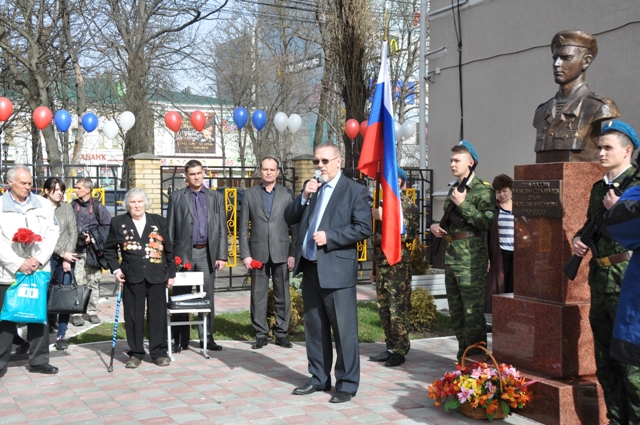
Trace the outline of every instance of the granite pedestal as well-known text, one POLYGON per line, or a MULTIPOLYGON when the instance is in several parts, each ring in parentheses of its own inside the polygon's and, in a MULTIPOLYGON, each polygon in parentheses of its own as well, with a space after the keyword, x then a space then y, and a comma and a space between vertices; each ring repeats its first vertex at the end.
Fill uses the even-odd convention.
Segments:
POLYGON ((514 180, 562 180, 561 200, 563 211, 563 218, 527 217, 515 217, 514 275, 514 294, 493 295, 493 351, 498 361, 508 363, 529 372, 532 377, 541 381, 531 387, 535 398, 522 414, 549 425, 598 424, 606 422, 606 411, 595 375, 593 340, 588 317, 589 313, 590 293, 587 279, 589 255, 585 257, 575 280, 571 282, 561 270, 572 254, 571 243, 574 235, 585 223, 591 186, 606 173, 597 163, 566 162, 515 166, 514 180))

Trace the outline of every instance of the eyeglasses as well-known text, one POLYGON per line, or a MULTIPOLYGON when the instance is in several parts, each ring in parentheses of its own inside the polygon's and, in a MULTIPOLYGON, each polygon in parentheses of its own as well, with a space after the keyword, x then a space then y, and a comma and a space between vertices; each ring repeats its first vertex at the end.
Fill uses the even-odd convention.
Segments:
POLYGON ((330 162, 340 157, 335 157, 331 159, 322 158, 321 160, 315 159, 312 160, 312 163, 317 166, 321 161, 324 165, 328 165, 329 163, 330 162))

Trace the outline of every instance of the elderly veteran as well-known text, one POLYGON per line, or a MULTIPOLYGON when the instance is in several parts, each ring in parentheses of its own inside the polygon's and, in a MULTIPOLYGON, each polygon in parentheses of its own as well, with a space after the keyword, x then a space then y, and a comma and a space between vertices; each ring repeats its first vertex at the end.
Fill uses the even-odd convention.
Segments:
POLYGON ((145 356, 143 337, 145 310, 145 300, 147 304, 147 318, 149 330, 149 350, 152 359, 157 366, 167 366, 171 364, 167 356, 167 335, 165 285, 169 288, 173 285, 176 273, 172 245, 168 236, 166 219, 162 216, 145 212, 150 206, 149 198, 142 189, 134 188, 126 193, 124 201, 128 213, 115 217, 111 221, 109 234, 105 246, 104 255, 117 282, 123 285, 124 318, 130 357, 125 366, 127 368, 137 368, 145 356), (122 262, 118 263, 118 248, 121 250, 122 262))
MULTIPOLYGON (((622 121, 609 121, 604 123, 598 145, 600 164, 607 171, 602 180, 598 180, 592 187, 587 216, 589 221, 604 207, 609 210, 605 216, 606 224, 610 219, 623 225, 609 229, 616 240, 603 236, 599 237, 596 243, 599 257, 591 260, 588 280, 591 294, 589 319, 593 334, 596 365, 596 375, 602 387, 610 424, 640 424, 640 361, 636 355, 634 361, 616 353, 632 353, 627 342, 623 343, 620 335, 616 336, 616 326, 624 322, 638 322, 639 307, 631 300, 638 300, 638 296, 632 296, 632 289, 637 286, 630 264, 631 254, 630 250, 637 246, 637 228, 628 228, 634 222, 625 220, 637 210, 636 203, 617 202, 619 194, 615 189, 626 179, 633 178, 623 196, 639 191, 640 180, 633 177, 636 169, 631 163, 633 152, 640 147, 640 141, 632 127, 622 121), (620 228, 624 229, 623 234, 616 233, 620 228), (623 295, 625 291, 630 291, 628 296, 623 295)), ((584 226, 573 239, 573 250, 576 255, 583 256, 590 250, 580 239, 584 226)), ((619 334, 629 335, 628 330, 619 334)), ((636 251, 632 261, 636 261, 636 251)), ((639 347, 635 353, 640 353, 639 347)))

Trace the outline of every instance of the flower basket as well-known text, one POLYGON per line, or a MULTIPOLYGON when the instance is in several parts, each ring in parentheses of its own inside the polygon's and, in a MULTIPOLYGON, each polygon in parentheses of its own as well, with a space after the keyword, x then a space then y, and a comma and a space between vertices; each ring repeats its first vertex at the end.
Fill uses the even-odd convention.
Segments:
POLYGON ((444 377, 435 381, 429 388, 429 397, 436 400, 436 406, 444 405, 446 411, 458 408, 462 414, 473 419, 505 419, 513 408, 523 408, 531 398, 526 388, 537 380, 525 382, 525 378, 520 376, 519 372, 511 366, 498 363, 491 353, 482 346, 485 343, 478 343, 466 348, 456 371, 445 373, 444 377), (483 362, 477 362, 470 366, 465 365, 466 356, 468 351, 474 348, 479 348, 485 351, 494 363, 492 367, 483 362))

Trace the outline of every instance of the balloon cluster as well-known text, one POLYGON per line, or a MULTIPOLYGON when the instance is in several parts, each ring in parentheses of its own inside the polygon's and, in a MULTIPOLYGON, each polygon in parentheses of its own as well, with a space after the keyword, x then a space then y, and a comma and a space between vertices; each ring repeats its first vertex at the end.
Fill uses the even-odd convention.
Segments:
MULTIPOLYGON (((284 112, 278 112, 274 118, 274 125, 280 132, 284 132, 287 128, 294 134, 300 129, 302 122, 301 117, 297 114, 293 114, 288 117, 284 112)), ((247 111, 244 107, 239 107, 234 110, 233 117, 235 123, 239 130, 240 130, 247 124, 249 115, 247 111)), ((267 122, 267 114, 262 110, 256 110, 251 116, 251 121, 254 127, 260 132, 265 126, 267 122)))
MULTIPOLYGON (((354 119, 349 119, 345 124, 345 132, 350 139, 355 139, 359 132, 364 138, 366 134, 368 126, 368 121, 364 121, 361 123, 354 119)), ((408 139, 415 133, 415 122, 405 121, 402 125, 397 122, 394 122, 394 128, 396 140, 408 139)))
MULTIPOLYGON (((70 127, 72 122, 72 118, 70 113, 62 108, 53 115, 50 109, 45 106, 38 106, 33 113, 33 119, 34 123, 38 129, 42 130, 48 126, 53 121, 60 132, 67 132, 70 127)), ((92 132, 98 127, 99 121, 97 116, 91 112, 86 112, 81 119, 81 123, 84 129, 88 132, 92 132)), ((7 121, 11 116, 13 112, 13 106, 11 101, 4 97, 0 97, 0 121, 7 121)), ((135 123, 135 116, 130 111, 124 111, 118 118, 121 129, 126 132, 132 128, 135 123)), ((102 131, 108 139, 114 139, 117 135, 119 131, 118 124, 113 120, 108 120, 103 126, 102 131)))

